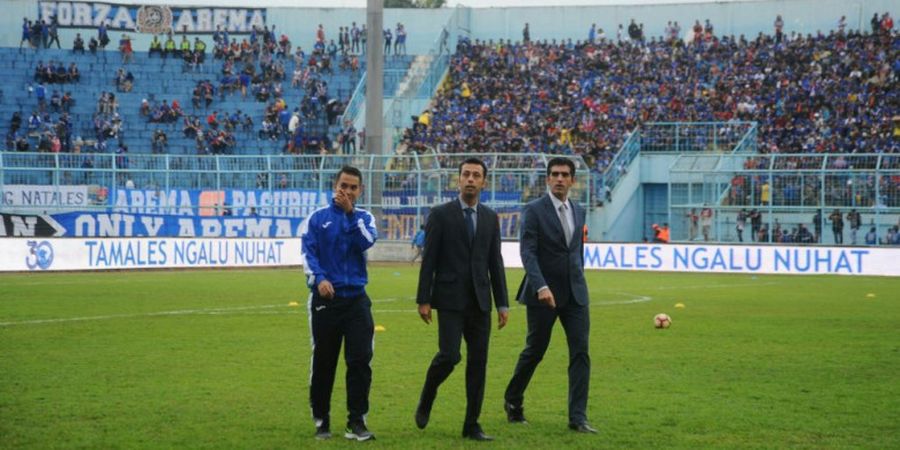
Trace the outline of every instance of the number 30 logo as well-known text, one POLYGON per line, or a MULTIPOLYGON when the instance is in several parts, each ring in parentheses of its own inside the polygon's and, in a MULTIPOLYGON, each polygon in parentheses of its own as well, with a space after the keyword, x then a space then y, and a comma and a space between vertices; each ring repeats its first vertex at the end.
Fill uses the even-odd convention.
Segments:
POLYGON ((54 257, 54 253, 52 245, 47 241, 27 241, 27 245, 29 246, 29 254, 26 258, 26 264, 29 270, 39 269, 44 270, 48 269, 52 264, 54 257))

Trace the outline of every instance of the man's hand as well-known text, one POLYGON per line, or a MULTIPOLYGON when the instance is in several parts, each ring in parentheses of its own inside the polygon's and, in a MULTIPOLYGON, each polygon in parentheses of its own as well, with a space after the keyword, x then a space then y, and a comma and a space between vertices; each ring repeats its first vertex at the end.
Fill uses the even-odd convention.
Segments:
POLYGON ((555 299, 550 289, 546 288, 538 291, 537 296, 538 294, 538 301, 543 304, 552 308, 556 307, 555 299))
POLYGON ((418 312, 421 318, 426 324, 430 324, 432 321, 432 314, 430 304, 419 304, 418 307, 418 312))
POLYGON ((342 192, 337 192, 334 198, 335 202, 345 213, 349 213, 353 211, 353 205, 349 198, 342 192))
POLYGON ((504 310, 502 311, 498 311, 498 330, 504 328, 508 322, 509 312, 508 310, 504 310))
POLYGON ((318 285, 317 289, 320 296, 326 299, 333 299, 335 292, 333 286, 328 280, 322 280, 318 285))

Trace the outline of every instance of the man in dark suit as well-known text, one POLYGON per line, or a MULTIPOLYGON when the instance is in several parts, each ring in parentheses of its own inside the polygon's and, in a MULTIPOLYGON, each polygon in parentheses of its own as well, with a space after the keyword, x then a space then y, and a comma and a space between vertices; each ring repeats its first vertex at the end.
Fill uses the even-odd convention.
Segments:
POLYGON ((585 209, 567 197, 575 178, 575 165, 570 159, 554 158, 547 163, 547 182, 549 193, 527 204, 523 212, 523 220, 520 238, 520 253, 526 273, 516 298, 526 305, 528 329, 525 348, 520 355, 512 377, 505 392, 505 410, 511 423, 525 423, 523 403, 526 388, 549 345, 552 329, 558 317, 565 331, 569 350, 568 376, 569 380, 568 408, 569 412, 569 429, 589 434, 598 432, 587 422, 586 412, 590 373, 590 360, 588 349, 590 323, 589 319, 588 292, 583 269, 584 264, 583 233, 585 221, 585 209))
POLYGON ((480 159, 470 157, 459 166, 459 198, 432 209, 426 223, 424 252, 420 272, 417 296, 418 312, 427 325, 432 322, 432 309, 438 309, 440 318, 438 322, 439 350, 430 364, 415 415, 416 424, 421 430, 426 427, 439 386, 447 379, 461 358, 460 348, 461 338, 465 339, 467 347, 466 378, 467 406, 462 436, 479 441, 494 439, 484 433, 478 422, 484 395, 490 326, 491 293, 498 312, 498 328, 502 329, 508 320, 508 298, 502 254, 498 215, 493 210, 479 203, 480 194, 486 183, 487 167, 480 159))

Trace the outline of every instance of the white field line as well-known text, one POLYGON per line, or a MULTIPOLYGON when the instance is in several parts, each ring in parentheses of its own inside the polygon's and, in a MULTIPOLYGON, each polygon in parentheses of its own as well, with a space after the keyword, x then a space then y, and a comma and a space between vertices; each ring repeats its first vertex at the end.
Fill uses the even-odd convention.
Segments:
MULTIPOLYGON (((298 313, 305 311, 289 309, 282 312, 280 308, 291 308, 284 304, 272 305, 246 306, 240 307, 193 309, 178 310, 131 314, 122 314, 29 320, 0 322, 0 327, 5 327, 21 325, 34 325, 133 318, 197 315, 264 314, 268 315, 298 313)), ((590 303, 594 306, 609 306, 642 303, 652 301, 654 297, 620 291, 611 291, 615 294, 632 298, 625 300, 603 301, 594 301, 590 303)), ((780 284, 775 282, 767 282, 765 283, 723 284, 688 286, 665 286, 650 288, 654 290, 687 289, 706 289, 759 286, 780 284)), ((373 309, 373 313, 415 313, 416 309, 411 307, 407 309, 373 309)), ((401 301, 414 300, 415 297, 390 297, 381 299, 373 299, 373 303, 387 303, 401 301)), ((510 305, 511 309, 524 308, 519 305, 510 305)))

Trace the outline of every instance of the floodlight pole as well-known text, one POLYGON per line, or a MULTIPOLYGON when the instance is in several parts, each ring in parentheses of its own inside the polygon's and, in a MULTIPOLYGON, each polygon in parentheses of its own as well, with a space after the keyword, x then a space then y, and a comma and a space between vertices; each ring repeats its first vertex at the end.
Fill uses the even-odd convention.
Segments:
POLYGON ((383 53, 383 0, 367 0, 367 7, 366 80, 365 145, 366 153, 374 155, 380 155, 384 153, 383 142, 383 84, 384 75, 383 68, 384 64, 383 53))

